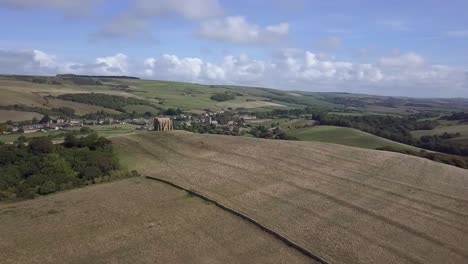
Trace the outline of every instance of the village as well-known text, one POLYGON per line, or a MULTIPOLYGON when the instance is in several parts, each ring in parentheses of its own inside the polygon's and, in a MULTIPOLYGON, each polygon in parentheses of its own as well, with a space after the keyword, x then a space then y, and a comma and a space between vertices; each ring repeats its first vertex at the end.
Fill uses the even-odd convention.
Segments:
POLYGON ((234 135, 239 135, 247 129, 245 122, 249 120, 256 120, 257 116, 249 114, 245 114, 221 111, 207 112, 202 114, 188 113, 182 113, 175 115, 170 115, 154 117, 147 117, 129 118, 121 119, 112 117, 108 117, 92 119, 81 118, 53 117, 45 116, 39 120, 34 119, 27 122, 15 123, 10 121, 2 124, 1 134, 6 135, 18 135, 29 134, 32 136, 43 136, 55 131, 64 131, 73 130, 82 127, 98 128, 100 126, 109 126, 117 128, 120 126, 131 126, 134 130, 147 131, 155 130, 154 123, 156 118, 166 118, 171 120, 171 129, 187 130, 192 132, 225 134, 234 135))

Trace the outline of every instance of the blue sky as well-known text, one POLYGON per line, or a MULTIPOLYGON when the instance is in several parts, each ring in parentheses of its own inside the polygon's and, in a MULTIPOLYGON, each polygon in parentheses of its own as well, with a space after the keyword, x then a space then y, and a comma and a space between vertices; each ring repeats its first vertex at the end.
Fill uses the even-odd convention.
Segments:
POLYGON ((250 1, 197 0, 137 0, 133 1, 87 0, 78 1, 52 0, 0 0, 0 73, 53 74, 67 72, 89 74, 128 74, 150 79, 163 79, 205 83, 251 85, 315 91, 339 91, 422 97, 468 97, 468 18, 465 14, 468 9, 468 2, 460 0, 442 1, 351 1, 264 0, 250 1))

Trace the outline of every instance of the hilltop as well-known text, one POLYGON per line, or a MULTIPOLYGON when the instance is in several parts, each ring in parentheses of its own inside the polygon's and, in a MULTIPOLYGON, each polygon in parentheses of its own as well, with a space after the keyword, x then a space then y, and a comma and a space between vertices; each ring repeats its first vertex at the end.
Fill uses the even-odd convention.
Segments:
POLYGON ((333 263, 465 263, 468 259, 468 252, 464 246, 468 241, 468 231, 465 224, 468 220, 468 171, 424 159, 394 153, 368 150, 323 143, 279 141, 212 135, 202 135, 183 132, 155 132, 144 134, 117 137, 113 139, 125 164, 131 168, 139 170, 143 175, 165 179, 199 192, 242 212, 333 263))

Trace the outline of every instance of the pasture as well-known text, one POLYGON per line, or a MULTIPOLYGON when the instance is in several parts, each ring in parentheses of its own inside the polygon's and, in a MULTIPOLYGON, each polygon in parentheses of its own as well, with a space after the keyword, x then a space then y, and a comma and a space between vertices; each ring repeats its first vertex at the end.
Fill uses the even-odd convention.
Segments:
POLYGON ((203 194, 249 216, 332 263, 468 263, 468 227, 468 171, 428 160, 396 153, 362 149, 324 143, 280 141, 225 136, 192 134, 187 132, 172 131, 135 134, 113 138, 116 149, 126 166, 148 176, 154 176, 168 180, 203 194))
POLYGON ((42 117, 42 115, 38 113, 32 112, 28 112, 9 110, 0 110, 0 123, 11 121, 15 122, 20 121, 32 120, 34 118, 38 119, 39 121, 42 117))
POLYGON ((338 144, 349 146, 370 149, 375 149, 380 147, 389 146, 399 149, 419 150, 418 148, 393 141, 370 134, 356 129, 343 127, 329 126, 314 126, 316 127, 293 129, 286 131, 287 135, 302 141, 314 141, 338 144))
POLYGON ((314 263, 309 259, 251 224, 218 208, 214 205, 167 185, 138 177, 59 193, 32 200, 10 204, 0 204, 0 258, 4 264, 15 263, 314 263))

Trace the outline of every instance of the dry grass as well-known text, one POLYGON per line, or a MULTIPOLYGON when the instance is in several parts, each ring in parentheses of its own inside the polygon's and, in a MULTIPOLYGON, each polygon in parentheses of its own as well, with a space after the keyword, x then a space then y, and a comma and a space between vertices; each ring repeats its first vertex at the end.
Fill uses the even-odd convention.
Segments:
POLYGON ((56 194, 34 200, 11 204, 0 205, 0 258, 2 263, 312 263, 309 259, 278 241, 253 225, 214 206, 177 189, 164 184, 140 178, 129 179, 56 194))
POLYGON ((0 110, 0 123, 5 122, 9 120, 14 121, 19 121, 32 120, 35 116, 39 121, 42 117, 42 115, 38 113, 32 112, 13 111, 7 110, 0 110))
POLYGON ((468 263, 468 171, 423 159, 395 153, 375 151, 321 143, 264 140, 236 137, 192 134, 184 132, 156 133, 149 133, 113 138, 127 166, 136 168, 145 175, 153 175, 193 189, 246 214, 300 245, 334 263, 468 263))

